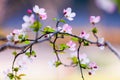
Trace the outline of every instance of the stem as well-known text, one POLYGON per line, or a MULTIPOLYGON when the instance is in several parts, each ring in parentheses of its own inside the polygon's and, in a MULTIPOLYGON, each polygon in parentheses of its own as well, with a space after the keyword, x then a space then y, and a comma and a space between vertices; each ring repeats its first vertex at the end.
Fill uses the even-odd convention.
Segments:
POLYGON ((55 46, 57 39, 57 37, 58 35, 56 33, 55 38, 53 42, 53 49, 56 55, 58 61, 60 61, 56 48, 55 49, 56 45, 55 46))
POLYGON ((83 71, 81 66, 81 62, 79 57, 79 53, 81 45, 81 42, 79 42, 79 46, 77 50, 77 54, 78 62, 81 74, 82 79, 85 80, 84 78, 83 71))

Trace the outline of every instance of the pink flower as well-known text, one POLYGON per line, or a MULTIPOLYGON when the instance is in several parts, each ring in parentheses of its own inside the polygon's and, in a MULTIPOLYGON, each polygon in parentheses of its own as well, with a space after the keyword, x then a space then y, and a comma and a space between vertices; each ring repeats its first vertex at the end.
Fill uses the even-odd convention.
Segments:
POLYGON ((73 10, 72 9, 68 7, 68 8, 63 10, 64 15, 68 20, 72 21, 74 19, 72 18, 76 16, 76 13, 71 11, 73 10))
POLYGON ((36 4, 33 8, 33 12, 34 12, 40 16, 40 19, 45 20, 47 19, 47 15, 44 8, 39 8, 38 4, 37 6, 36 4))
POLYGON ((88 34, 84 31, 82 31, 79 36, 81 38, 88 39, 90 35, 88 34))
POLYGON ((70 25, 66 24, 64 24, 62 30, 62 32, 70 33, 71 35, 72 31, 72 27, 70 25))
POLYGON ((96 63, 95 62, 91 62, 90 64, 89 62, 89 68, 93 69, 97 69, 98 67, 96 63))
POLYGON ((89 62, 89 67, 90 69, 88 73, 90 75, 95 74, 95 72, 98 68, 97 64, 95 62, 91 62, 90 64, 89 62))
POLYGON ((69 41, 66 45, 70 47, 69 49, 72 51, 75 51, 76 49, 76 43, 72 42, 74 41, 69 41))
POLYGON ((100 16, 95 16, 97 17, 93 16, 90 16, 90 22, 91 24, 95 24, 99 22, 101 18, 100 16))
POLYGON ((40 19, 45 20, 47 19, 47 15, 46 14, 42 15, 41 13, 40 18, 40 19))

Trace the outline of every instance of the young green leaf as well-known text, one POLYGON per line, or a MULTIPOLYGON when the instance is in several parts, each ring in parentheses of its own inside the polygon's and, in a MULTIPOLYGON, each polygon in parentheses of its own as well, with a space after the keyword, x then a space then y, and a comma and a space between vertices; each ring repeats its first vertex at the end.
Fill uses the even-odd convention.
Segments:
POLYGON ((93 34, 94 33, 97 33, 98 31, 96 27, 92 29, 93 34))
POLYGON ((84 41, 84 46, 89 46, 89 42, 88 41, 84 41))
POLYGON ((57 61, 54 63, 55 67, 61 66, 59 65, 63 64, 59 61, 57 61))
POLYGON ((79 39, 75 37, 72 37, 71 40, 74 41, 79 41, 79 39))
POLYGON ((65 50, 66 48, 70 48, 65 44, 60 44, 60 50, 65 50))
POLYGON ((66 21, 62 19, 60 19, 60 22, 65 23, 66 23, 66 21))
POLYGON ((15 56, 17 55, 17 52, 15 51, 11 53, 15 56))
POLYGON ((57 21, 57 18, 54 18, 51 20, 56 21, 57 21))
POLYGON ((71 58, 72 62, 77 65, 78 63, 78 61, 77 56, 76 58, 75 56, 71 58))
POLYGON ((38 22, 40 21, 35 21, 33 25, 30 27, 32 28, 34 32, 38 32, 41 27, 42 27, 42 23, 38 22))

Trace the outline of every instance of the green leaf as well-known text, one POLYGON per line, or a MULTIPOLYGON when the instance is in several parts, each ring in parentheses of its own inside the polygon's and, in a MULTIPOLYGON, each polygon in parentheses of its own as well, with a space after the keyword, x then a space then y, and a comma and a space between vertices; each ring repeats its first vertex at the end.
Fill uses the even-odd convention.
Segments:
POLYGON ((14 74, 12 73, 8 73, 7 76, 12 80, 14 78, 14 74))
POLYGON ((85 69, 89 66, 86 64, 81 64, 80 66, 84 69, 85 69))
POLYGON ((78 64, 78 60, 77 57, 73 56, 75 57, 72 57, 71 59, 74 64, 78 64))
POLYGON ((98 31, 96 27, 92 29, 93 34, 94 33, 97 33, 98 31))
POLYGON ((55 67, 61 66, 59 65, 63 64, 59 61, 57 61, 54 63, 55 67))
POLYGON ((56 21, 57 21, 57 18, 54 18, 51 20, 56 21))
POLYGON ((35 57, 36 56, 36 52, 34 50, 33 52, 32 50, 31 55, 35 57))
POLYGON ((24 41, 25 44, 30 44, 30 41, 24 41))
POLYGON ((25 55, 27 55, 29 58, 31 55, 31 53, 30 52, 26 52, 25 55))
POLYGON ((15 56, 17 55, 17 52, 15 51, 11 53, 15 56))
POLYGON ((60 50, 65 50, 63 49, 70 48, 65 44, 60 44, 60 50))
POLYGON ((89 46, 89 42, 88 41, 84 41, 84 46, 89 46))
POLYGON ((72 37, 71 40, 74 41, 79 41, 79 39, 75 37, 72 37))
POLYGON ((34 32, 38 32, 39 30, 42 26, 42 25, 39 21, 35 21, 33 25, 29 27, 32 28, 34 32))
POLYGON ((45 32, 43 33, 51 33, 56 31, 52 28, 50 27, 49 27, 45 27, 43 31, 45 32))
POLYGON ((59 21, 63 23, 66 23, 65 20, 61 19, 59 21))

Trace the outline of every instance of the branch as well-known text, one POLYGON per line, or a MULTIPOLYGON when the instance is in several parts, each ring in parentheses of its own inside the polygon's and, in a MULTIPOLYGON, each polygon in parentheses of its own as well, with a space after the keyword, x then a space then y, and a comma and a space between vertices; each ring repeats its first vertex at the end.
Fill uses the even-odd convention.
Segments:
POLYGON ((106 41, 105 44, 114 54, 115 55, 120 59, 120 54, 118 50, 117 52, 117 49, 112 46, 111 43, 110 43, 106 41))

